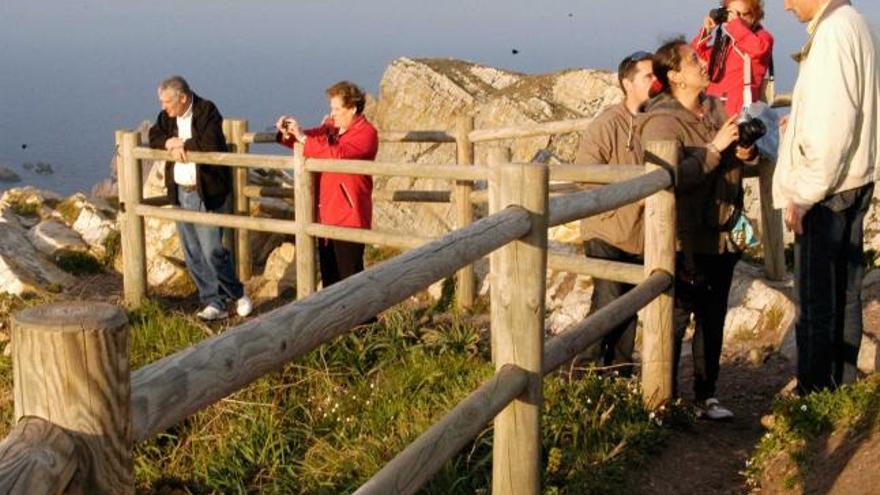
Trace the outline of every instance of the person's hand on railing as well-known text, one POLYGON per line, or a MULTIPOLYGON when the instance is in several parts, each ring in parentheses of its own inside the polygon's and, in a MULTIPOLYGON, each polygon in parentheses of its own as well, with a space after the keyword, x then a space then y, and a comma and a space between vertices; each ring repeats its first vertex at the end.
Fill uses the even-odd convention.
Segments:
POLYGON ((186 152, 184 148, 184 142, 178 137, 173 137, 166 140, 165 145, 166 150, 170 152, 173 158, 177 162, 187 162, 186 156, 186 152))

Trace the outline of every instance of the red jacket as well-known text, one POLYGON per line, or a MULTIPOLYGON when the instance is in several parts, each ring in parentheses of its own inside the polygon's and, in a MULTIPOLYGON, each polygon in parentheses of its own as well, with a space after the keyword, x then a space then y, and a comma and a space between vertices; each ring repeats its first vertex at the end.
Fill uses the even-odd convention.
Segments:
MULTIPOLYGON (((318 173, 316 177, 318 223, 329 225, 369 229, 371 225, 372 211, 372 176, 338 173, 318 173)), ((363 115, 356 117, 344 133, 340 134, 339 129, 332 125, 325 125, 304 131, 307 137, 304 148, 304 157, 311 158, 365 160, 374 160, 378 150, 378 133, 363 115)), ((285 140, 279 132, 277 138, 279 143, 292 148, 296 142, 292 135, 285 140)))
MULTIPOLYGON (((750 56, 752 68, 751 88, 753 101, 758 101, 764 78, 770 65, 774 40, 771 34, 760 26, 753 32, 742 19, 738 18, 726 24, 726 30, 733 40, 732 45, 750 56)), ((725 107, 729 115, 739 115, 743 104, 743 93, 744 67, 742 57, 730 47, 725 55, 725 71, 720 81, 711 83, 707 90, 707 94, 721 98, 726 93, 727 99, 725 107)), ((708 63, 712 50, 712 46, 708 44, 712 34, 701 29, 697 36, 692 40, 691 44, 701 58, 708 63)))

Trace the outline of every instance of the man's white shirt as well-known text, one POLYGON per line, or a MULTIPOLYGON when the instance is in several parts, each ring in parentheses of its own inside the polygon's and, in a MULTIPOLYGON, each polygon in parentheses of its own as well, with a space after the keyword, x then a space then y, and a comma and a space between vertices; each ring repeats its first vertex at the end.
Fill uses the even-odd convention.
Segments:
MULTIPOLYGON (((184 186, 196 186, 196 164, 192 162, 176 162, 174 166, 174 180, 176 184, 184 186)), ((190 106, 184 114, 176 118, 176 122, 178 130, 178 138, 184 142, 192 137, 192 126, 193 106, 190 102, 190 106)))

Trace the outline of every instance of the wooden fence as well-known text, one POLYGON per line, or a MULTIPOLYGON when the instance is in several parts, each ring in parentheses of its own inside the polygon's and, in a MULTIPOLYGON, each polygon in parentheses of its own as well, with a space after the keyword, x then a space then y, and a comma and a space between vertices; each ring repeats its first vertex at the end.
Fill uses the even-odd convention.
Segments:
MULTIPOLYGON (((16 428, 0 445, 0 493, 62 493, 69 489, 95 493, 133 493, 131 446, 178 423, 194 413, 347 332, 356 325, 490 255, 491 327, 496 374, 398 455, 357 492, 375 494, 413 493, 494 418, 493 494, 540 493, 540 421, 543 376, 567 362, 645 306, 642 385, 647 407, 655 407, 672 397, 672 296, 675 244, 675 203, 670 170, 680 155, 675 142, 646 143, 648 158, 645 166, 552 167, 512 163, 504 148, 491 151, 489 166, 434 165, 310 159, 238 153, 189 153, 192 161, 226 166, 293 169, 296 177, 295 202, 296 218, 292 221, 189 211, 155 206, 142 199, 141 160, 169 160, 169 153, 141 147, 137 133, 120 132, 120 209, 126 302, 136 306, 146 294, 143 216, 297 235, 297 300, 130 373, 128 367, 127 326, 121 309, 65 303, 26 311, 13 317, 16 428), (459 228, 438 239, 314 224, 311 176, 319 171, 447 179, 456 182, 450 196, 469 206, 473 197, 472 181, 488 180, 489 216, 472 222, 462 213, 459 228), (549 256, 546 229, 645 199, 646 252, 644 266, 549 256), (558 336, 544 341, 546 269, 556 265, 590 275, 638 284, 631 292, 558 336), (314 237, 397 246, 410 250, 316 293, 314 237), (550 179, 614 184, 550 198, 550 179)), ((564 125, 557 123, 511 129, 473 131, 461 123, 457 134, 475 142, 581 129, 585 122, 564 125)), ((449 134, 422 133, 385 134, 401 142, 413 139, 451 142, 449 134)), ((233 143, 244 152, 246 124, 232 124, 233 143)), ((239 172, 236 196, 250 190, 239 172)), ((247 212, 246 201, 235 201, 238 212, 247 212)))

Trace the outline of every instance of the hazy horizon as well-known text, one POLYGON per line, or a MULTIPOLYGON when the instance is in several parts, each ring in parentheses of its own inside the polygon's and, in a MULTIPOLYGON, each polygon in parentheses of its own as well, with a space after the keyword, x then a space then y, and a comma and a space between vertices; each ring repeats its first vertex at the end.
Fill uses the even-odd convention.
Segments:
MULTIPOLYGON (((23 0, 6 0, 0 7, 0 62, 5 69, 0 74, 0 163, 22 175, 23 183, 0 183, 0 190, 30 183, 65 194, 89 188, 108 174, 115 128, 131 128, 143 120, 153 120, 159 110, 155 94, 156 83, 173 72, 186 76, 197 92, 215 101, 225 116, 248 118, 252 129, 260 130, 271 124, 278 113, 292 113, 313 124, 326 112, 322 89, 339 79, 351 79, 375 95, 383 70, 397 57, 453 57, 525 73, 543 73, 578 67, 613 69, 621 57, 638 49, 654 49, 662 40, 680 34, 690 37, 696 32, 706 11, 718 3, 692 0, 630 1, 595 0, 588 3, 569 0, 542 2, 484 0, 480 2, 427 2, 392 0, 353 3, 337 0, 286 2, 275 0, 245 4, 234 0, 175 2, 169 0, 114 2, 108 0, 27 2, 23 0), (50 162, 56 174, 42 178, 22 169, 23 162, 50 162)), ((769 0, 765 25, 776 37, 777 88, 789 91, 796 76, 796 64, 788 57, 806 38, 805 27, 782 9, 782 0, 769 0)), ((875 26, 880 18, 880 2, 854 2, 875 26)))

